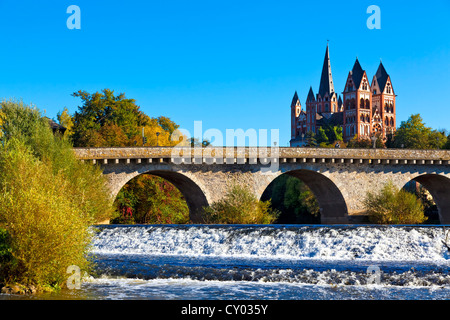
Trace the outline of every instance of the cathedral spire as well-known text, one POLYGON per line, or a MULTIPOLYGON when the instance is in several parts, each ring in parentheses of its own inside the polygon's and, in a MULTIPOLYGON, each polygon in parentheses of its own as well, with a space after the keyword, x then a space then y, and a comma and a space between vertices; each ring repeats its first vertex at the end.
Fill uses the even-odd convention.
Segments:
POLYGON ((386 71, 381 61, 378 69, 376 73, 377 83, 378 81, 379 88, 381 91, 382 92, 384 91, 386 84, 388 80, 389 76, 386 71))
POLYGON ((331 97, 331 93, 335 92, 334 87, 332 76, 330 59, 329 54, 329 46, 327 42, 327 45, 325 57, 322 72, 320 83, 319 94, 323 98, 327 92, 331 97))
POLYGON ((311 86, 307 97, 307 102, 315 102, 315 99, 312 87, 311 86))

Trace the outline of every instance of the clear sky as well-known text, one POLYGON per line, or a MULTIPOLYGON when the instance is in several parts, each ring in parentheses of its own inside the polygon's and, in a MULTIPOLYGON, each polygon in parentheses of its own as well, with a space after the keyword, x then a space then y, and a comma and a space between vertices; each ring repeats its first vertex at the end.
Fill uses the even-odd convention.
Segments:
POLYGON ((194 121, 202 121, 203 130, 214 128, 223 132, 227 129, 280 129, 280 146, 287 146, 290 139, 290 104, 296 90, 304 106, 310 85, 317 93, 326 46, 329 39, 333 78, 337 92, 342 93, 347 76, 357 57, 371 80, 381 60, 392 79, 397 99, 397 125, 414 113, 420 113, 429 127, 450 129, 450 0, 410 1, 361 0, 357 1, 241 1, 229 0, 187 1, 43 0, 38 1, 0 0, 0 98, 17 98, 34 104, 52 118, 66 106, 73 114, 81 101, 70 94, 79 90, 91 92, 109 88, 136 100, 144 112, 153 117, 165 115, 192 132, 194 121), (81 29, 68 29, 66 22, 70 15, 66 11, 71 4, 81 8, 81 29), (366 12, 369 5, 377 5, 381 11, 381 29, 369 29, 366 22, 370 15, 366 12))

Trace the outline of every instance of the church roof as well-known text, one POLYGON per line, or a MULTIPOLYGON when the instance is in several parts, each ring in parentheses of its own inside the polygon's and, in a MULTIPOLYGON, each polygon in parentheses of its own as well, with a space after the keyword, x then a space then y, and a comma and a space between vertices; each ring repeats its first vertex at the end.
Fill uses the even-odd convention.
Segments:
POLYGON ((296 90, 292 100, 291 106, 295 106, 299 100, 298 95, 296 90))
POLYGON ((318 92, 321 97, 323 97, 328 93, 330 97, 332 92, 335 92, 334 87, 332 76, 331 68, 331 64, 329 54, 329 47, 327 43, 326 53, 325 56, 320 83, 319 92, 318 92))
POLYGON ((343 112, 336 112, 338 113, 333 113, 329 118, 323 117, 322 117, 316 121, 316 125, 321 126, 329 125, 332 126, 339 126, 343 125, 343 112))
POLYGON ((57 123, 51 119, 47 117, 44 117, 47 121, 49 125, 53 132, 54 133, 59 132, 63 134, 67 129, 63 126, 57 123))
POLYGON ((309 94, 308 92, 307 102, 314 102, 315 100, 314 93, 312 87, 310 87, 309 94))
POLYGON ((383 92, 385 88, 387 81, 387 80, 389 76, 386 71, 381 61, 380 64, 375 76, 376 76, 378 84, 379 87, 381 92, 383 92))
POLYGON ((356 89, 360 87, 361 81, 363 77, 364 71, 361 66, 357 57, 356 60, 352 70, 352 78, 356 89))

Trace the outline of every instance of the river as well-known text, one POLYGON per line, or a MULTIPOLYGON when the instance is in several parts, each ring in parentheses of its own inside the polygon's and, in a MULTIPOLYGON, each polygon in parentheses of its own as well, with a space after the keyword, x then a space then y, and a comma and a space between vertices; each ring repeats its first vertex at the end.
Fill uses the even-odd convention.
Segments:
POLYGON ((445 232, 442 226, 301 226, 281 225, 259 226, 151 225, 115 226, 96 226, 96 234, 92 246, 97 274, 88 276, 82 283, 80 289, 64 290, 56 295, 39 295, 33 299, 133 300, 143 299, 160 300, 442 300, 450 298, 449 251, 442 242, 445 238, 445 232))

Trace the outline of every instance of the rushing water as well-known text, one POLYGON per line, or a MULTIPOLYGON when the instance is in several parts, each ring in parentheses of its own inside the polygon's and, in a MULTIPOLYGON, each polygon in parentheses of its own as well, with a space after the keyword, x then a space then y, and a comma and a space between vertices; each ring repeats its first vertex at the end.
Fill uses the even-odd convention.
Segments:
POLYGON ((55 297, 63 299, 152 299, 215 300, 219 299, 260 300, 322 300, 367 300, 450 299, 450 253, 443 243, 445 232, 442 226, 404 226, 398 227, 364 226, 208 226, 193 225, 180 226, 100 226, 92 244, 98 275, 88 277, 79 290, 66 290, 55 297))

